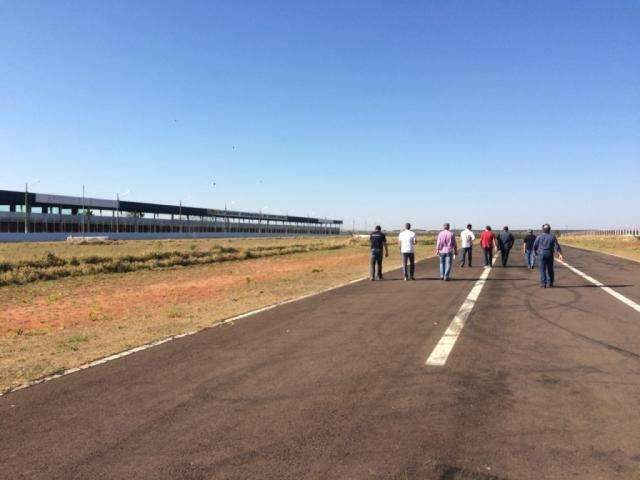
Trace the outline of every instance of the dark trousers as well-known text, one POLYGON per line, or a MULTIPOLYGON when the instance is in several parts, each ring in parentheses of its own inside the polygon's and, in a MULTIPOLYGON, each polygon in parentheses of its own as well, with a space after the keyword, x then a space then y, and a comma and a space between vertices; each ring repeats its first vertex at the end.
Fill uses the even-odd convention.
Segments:
POLYGON ((485 266, 490 266, 492 265, 493 255, 493 248, 485 248, 483 247, 485 266))
POLYGON ((471 267, 472 265, 472 247, 465 247, 467 248, 462 248, 461 261, 461 266, 465 266, 465 261, 468 255, 468 266, 471 267))
POLYGON ((501 254, 501 258, 502 266, 505 267, 507 266, 509 254, 511 249, 509 248, 504 248, 500 250, 501 254))
POLYGON ((414 278, 415 264, 415 257, 414 253, 402 253, 403 261, 403 273, 405 278, 414 278))
POLYGON ((539 258, 540 277, 540 281, 541 285, 554 285, 554 259, 553 254, 542 254, 539 258))
POLYGON ((383 254, 382 250, 373 249, 371 250, 370 267, 370 277, 375 279, 376 275, 376 264, 377 266, 377 277, 382 279, 382 268, 383 254))

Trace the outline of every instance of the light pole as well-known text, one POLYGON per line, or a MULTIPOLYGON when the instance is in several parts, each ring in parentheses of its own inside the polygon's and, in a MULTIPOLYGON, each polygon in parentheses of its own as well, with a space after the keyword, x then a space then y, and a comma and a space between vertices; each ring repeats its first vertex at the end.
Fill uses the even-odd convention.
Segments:
POLYGON ((83 239, 85 235, 85 221, 86 217, 85 198, 85 186, 83 183, 82 188, 82 212, 83 210, 82 219, 82 230, 81 232, 82 234, 83 239))
MULTIPOLYGON (((119 233, 119 219, 121 211, 120 208, 120 196, 121 196, 119 192, 117 192, 116 195, 116 207, 117 211, 116 218, 116 233, 119 233)), ((126 196, 129 192, 129 189, 122 194, 122 196, 126 196)))
MULTIPOLYGON (((25 196, 24 219, 24 232, 25 234, 29 233, 29 212, 28 193, 28 189, 29 187, 28 182, 25 182, 25 196)), ((41 180, 37 180, 32 183, 32 186, 38 184, 41 180)))
POLYGON ((263 212, 263 210, 265 210, 270 207, 267 206, 262 206, 259 211, 260 215, 259 224, 259 232, 257 233, 262 233, 263 212))

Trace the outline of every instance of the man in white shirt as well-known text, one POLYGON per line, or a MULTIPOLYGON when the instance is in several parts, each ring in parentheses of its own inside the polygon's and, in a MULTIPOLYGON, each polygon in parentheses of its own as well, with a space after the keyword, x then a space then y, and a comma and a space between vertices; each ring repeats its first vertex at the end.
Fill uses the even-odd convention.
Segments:
POLYGON ((472 225, 468 224, 465 230, 462 231, 460 235, 461 241, 461 248, 462 250, 460 267, 463 268, 465 265, 466 258, 468 254, 468 266, 472 268, 472 255, 473 241, 475 240, 475 236, 472 230, 472 225))
POLYGON ((404 280, 415 280, 414 276, 415 266, 415 257, 414 250, 417 242, 415 233, 411 229, 410 223, 406 223, 405 228, 399 235, 398 240, 403 261, 403 268, 404 280), (409 268, 407 268, 407 264, 409 264, 409 268))

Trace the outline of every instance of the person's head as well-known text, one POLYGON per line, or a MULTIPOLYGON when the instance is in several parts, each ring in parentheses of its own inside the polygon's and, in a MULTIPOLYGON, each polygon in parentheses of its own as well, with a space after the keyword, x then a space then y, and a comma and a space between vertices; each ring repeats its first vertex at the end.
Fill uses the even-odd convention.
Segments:
POLYGON ((487 231, 491 231, 492 230, 491 226, 487 225, 485 228, 487 231))
POLYGON ((528 232, 529 234, 533 234, 533 230, 531 229, 529 229, 528 232))
POLYGON ((380 232, 381 231, 381 227, 382 226, 379 225, 375 226, 375 230, 376 232, 380 232))
POLYGON ((448 223, 444 223, 443 225, 443 229, 445 230, 449 230, 450 228, 450 224, 448 223))
POLYGON ((550 224, 547 223, 542 226, 543 233, 550 233, 551 229, 550 224))
POLYGON ((408 230, 410 230, 411 229, 411 225, 408 221, 405 225, 405 229, 408 230))
POLYGON ((470 230, 472 229, 472 224, 467 224, 466 228, 470 230))
POLYGON ((503 229, 504 231, 508 231, 509 230, 508 226, 504 226, 503 229))

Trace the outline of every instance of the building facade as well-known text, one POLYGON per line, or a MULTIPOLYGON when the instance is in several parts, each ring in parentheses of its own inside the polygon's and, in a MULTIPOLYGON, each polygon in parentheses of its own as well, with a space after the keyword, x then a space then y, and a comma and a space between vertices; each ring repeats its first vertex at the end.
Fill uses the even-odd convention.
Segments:
POLYGON ((56 195, 0 190, 0 242, 4 236, 13 238, 18 234, 93 235, 133 238, 138 234, 142 237, 156 236, 165 238, 189 236, 302 235, 335 235, 340 233, 342 220, 293 216, 195 207, 56 195))

